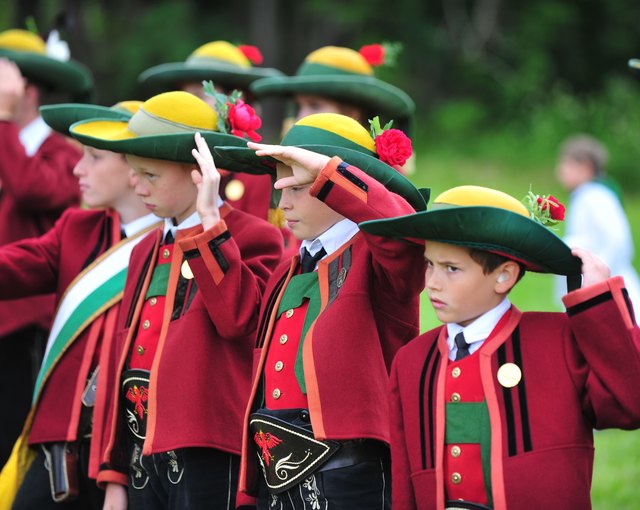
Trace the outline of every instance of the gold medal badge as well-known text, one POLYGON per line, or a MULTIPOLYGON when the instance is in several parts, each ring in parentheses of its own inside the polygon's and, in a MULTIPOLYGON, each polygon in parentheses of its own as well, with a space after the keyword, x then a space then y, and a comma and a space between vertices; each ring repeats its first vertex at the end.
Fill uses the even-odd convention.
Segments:
POLYGON ((506 388, 510 388, 514 387, 519 383, 522 378, 522 373, 520 368, 516 364, 510 363, 506 363, 500 367, 497 373, 497 377, 499 382, 502 386, 506 388))

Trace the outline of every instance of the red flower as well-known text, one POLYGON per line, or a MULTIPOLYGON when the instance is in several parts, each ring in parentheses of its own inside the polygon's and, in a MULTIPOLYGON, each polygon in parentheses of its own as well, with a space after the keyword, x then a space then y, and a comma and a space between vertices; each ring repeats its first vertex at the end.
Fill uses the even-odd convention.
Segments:
POLYGON ((375 147, 381 161, 385 162, 391 166, 403 166, 412 154, 412 147, 411 140, 401 131, 397 129, 389 129, 384 131, 375 138, 375 147))
POLYGON ((541 210, 544 211, 549 207, 549 215, 551 219, 558 221, 564 220, 565 214, 565 206, 557 199, 551 195, 546 199, 541 198, 543 197, 537 197, 537 203, 541 206, 541 210))
POLYGON ((239 98, 235 104, 227 103, 229 109, 228 116, 231 127, 231 131, 233 135, 241 137, 248 136, 253 142, 259 142, 262 137, 254 131, 261 127, 262 121, 253 108, 239 98))
POLYGON ((246 45, 241 45, 237 47, 250 61, 252 64, 259 65, 263 63, 263 57, 260 51, 256 46, 246 45))
POLYGON ((359 52, 371 66, 379 66, 385 63, 385 49, 383 45, 377 44, 372 44, 370 45, 366 45, 360 48, 359 52))

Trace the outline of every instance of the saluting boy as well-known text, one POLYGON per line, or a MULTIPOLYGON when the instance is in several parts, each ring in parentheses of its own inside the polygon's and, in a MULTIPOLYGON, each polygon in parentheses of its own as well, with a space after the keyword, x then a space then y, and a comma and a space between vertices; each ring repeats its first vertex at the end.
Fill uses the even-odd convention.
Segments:
POLYGON ((544 509, 591 508, 590 491, 593 462, 593 429, 615 428, 632 429, 640 426, 640 393, 637 388, 640 371, 640 335, 622 277, 609 278, 608 268, 584 249, 571 249, 544 225, 556 224, 560 205, 554 198, 529 194, 528 207, 505 193, 477 186, 459 186, 439 195, 429 212, 359 225, 362 230, 378 236, 425 239, 426 290, 437 315, 444 324, 422 335, 398 351, 392 370, 390 403, 393 494, 393 509, 544 509), (567 313, 522 312, 510 303, 507 296, 526 270, 567 275, 572 289, 581 271, 583 288, 569 292, 563 299, 567 313))
MULTIPOLYGON (((394 354, 418 329, 418 295, 422 287, 423 258, 420 245, 370 236, 359 231, 357 221, 386 217, 426 208, 423 196, 407 179, 384 162, 391 155, 383 149, 376 153, 376 142, 356 120, 337 114, 315 114, 298 121, 285 136, 280 147, 249 143, 249 148, 217 148, 219 153, 238 162, 230 168, 260 168, 277 174, 276 188, 281 190, 280 206, 289 227, 302 244, 300 254, 281 264, 269 280, 260 314, 253 386, 244 429, 243 453, 240 478, 240 491, 258 496, 258 508, 324 508, 349 509, 389 507, 388 409, 386 399, 387 374, 394 354)), ((403 135, 385 147, 390 151, 406 151, 409 140, 403 135)), ((382 132, 376 137, 382 140, 399 133, 382 132)))
POLYGON ((182 91, 163 93, 146 101, 128 123, 99 120, 75 123, 70 133, 84 144, 125 153, 137 179, 136 191, 149 209, 166 220, 163 227, 144 239, 132 253, 118 326, 114 356, 110 361, 111 419, 105 428, 108 441, 98 482, 107 485, 106 506, 140 508, 234 508, 243 412, 249 391, 252 345, 258 318, 257 314, 266 279, 281 257, 282 237, 269 223, 230 207, 218 197, 219 176, 206 143, 244 145, 244 139, 216 131, 218 114, 202 100, 182 91), (196 160, 202 173, 193 169, 196 160))
MULTIPOLYGON (((69 508, 102 508, 103 492, 95 485, 101 453, 99 426, 103 420, 106 389, 98 370, 100 359, 109 351, 126 276, 126 270, 131 250, 151 230, 159 226, 161 220, 149 212, 134 191, 132 171, 123 155, 86 146, 81 159, 74 168, 84 202, 90 209, 69 208, 49 232, 40 237, 21 241, 0 247, 0 299, 56 292, 56 313, 48 339, 46 353, 36 384, 31 412, 10 461, 3 471, 0 492, 0 508, 26 509, 37 508, 57 508, 62 501, 69 508)), ((110 108, 92 105, 64 104, 41 107, 41 113, 47 124, 62 135, 68 135, 68 128, 74 121, 95 116, 128 119, 141 102, 127 101, 110 108)))

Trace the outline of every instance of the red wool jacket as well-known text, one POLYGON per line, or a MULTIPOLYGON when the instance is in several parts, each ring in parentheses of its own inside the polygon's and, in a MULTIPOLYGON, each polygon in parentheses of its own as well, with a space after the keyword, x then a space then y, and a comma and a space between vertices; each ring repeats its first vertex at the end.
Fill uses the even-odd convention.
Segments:
MULTIPOLYGON (((93 211, 71 208, 64 213, 51 230, 41 237, 24 240, 0 247, 0 299, 46 293, 55 293, 56 304, 60 302, 67 288, 85 266, 120 240, 120 225, 118 215, 113 211, 93 211)), ((29 437, 29 445, 60 441, 72 441, 76 439, 82 394, 90 371, 97 363, 103 337, 109 340, 112 336, 119 304, 117 303, 93 321, 70 346, 61 357, 43 389, 35 412, 29 437)), ((94 437, 100 437, 100 427, 103 421, 105 388, 99 379, 97 400, 94 409, 94 437)), ((92 444, 90 476, 96 477, 99 463, 99 446, 92 444)))
MULTIPOLYGON (((394 353, 417 333, 419 320, 419 294, 424 285, 424 259, 422 246, 404 241, 372 236, 360 232, 334 253, 319 262, 318 275, 322 303, 319 315, 308 331, 303 348, 303 363, 311 423, 316 438, 341 440, 367 438, 389 442, 387 390, 388 375, 394 353)), ((403 198, 389 191, 380 183, 358 169, 333 158, 319 175, 310 190, 311 196, 320 197, 331 208, 355 222, 411 213, 413 209, 403 198)), ((287 283, 297 268, 299 256, 295 256, 291 261, 281 264, 269 280, 260 316, 252 393, 244 424, 243 452, 240 477, 240 490, 251 494, 257 470, 257 459, 253 441, 248 432, 248 416, 253 411, 279 303, 287 283)))
MULTIPOLYGON (((640 335, 620 276, 573 292, 564 297, 567 313, 521 312, 513 307, 506 325, 475 354, 480 356, 480 374, 488 408, 491 430, 491 481, 494 510, 531 509, 564 510, 570 508, 591 509, 590 492, 593 463, 593 429, 614 428, 632 429, 640 426, 640 335), (520 367, 522 377, 514 387, 506 388, 499 383, 498 369, 508 362, 520 367)), ((443 475, 445 407, 444 382, 447 375, 448 353, 445 326, 425 333, 400 350, 393 364, 390 386, 393 510, 442 510, 445 500, 443 475)))
MULTIPOLYGON (((80 198, 78 183, 72 172, 75 165, 81 156, 81 151, 62 136, 56 133, 50 134, 32 158, 27 155, 19 139, 19 130, 14 123, 0 120, 0 246, 22 239, 42 235, 51 228, 56 220, 67 207, 79 204, 80 198)), ((35 296, 28 299, 5 301, 0 304, 0 337, 16 331, 31 324, 38 324, 44 328, 48 328, 53 310, 53 296, 35 296)))
MULTIPOLYGON (((149 390, 147 434, 143 449, 145 455, 187 447, 207 447, 240 454, 242 421, 250 386, 252 348, 260 303, 267 278, 281 258, 283 241, 280 232, 264 220, 224 205, 220 223, 203 233, 201 226, 178 231, 173 251, 165 310, 171 317, 163 326, 151 371, 149 390), (190 288, 180 269, 186 258, 194 276, 190 288)), ((124 446, 123 434, 127 434, 120 404, 120 376, 124 367, 153 270, 162 232, 158 230, 140 243, 132 253, 112 358, 106 367, 109 374, 110 415, 104 432, 107 446, 98 482, 127 484, 129 454, 124 446)))

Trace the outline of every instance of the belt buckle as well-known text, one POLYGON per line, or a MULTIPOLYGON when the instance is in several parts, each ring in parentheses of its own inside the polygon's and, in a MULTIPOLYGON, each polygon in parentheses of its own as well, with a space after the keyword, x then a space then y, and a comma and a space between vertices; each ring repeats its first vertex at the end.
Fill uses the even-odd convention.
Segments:
POLYGON ((249 416, 249 427, 253 435, 253 439, 259 450, 257 454, 268 489, 273 494, 278 494, 287 490, 294 486, 321 467, 341 446, 339 442, 327 440, 322 441, 315 439, 312 432, 272 416, 257 412, 249 416))

